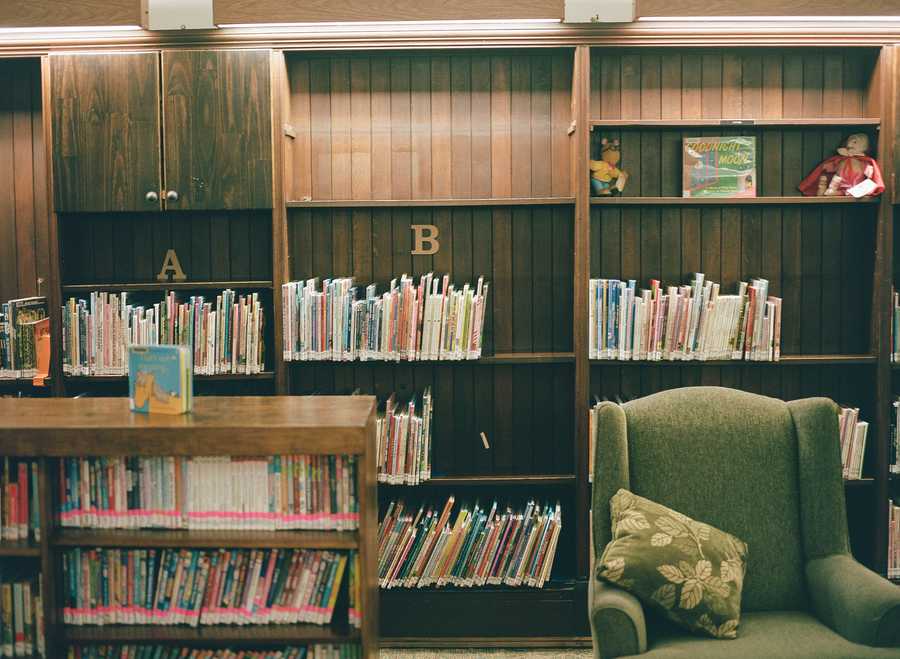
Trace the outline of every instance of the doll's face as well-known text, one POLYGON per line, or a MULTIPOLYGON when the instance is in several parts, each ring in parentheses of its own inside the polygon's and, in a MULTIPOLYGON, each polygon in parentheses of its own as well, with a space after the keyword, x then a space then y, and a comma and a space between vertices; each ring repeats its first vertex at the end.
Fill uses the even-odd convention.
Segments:
POLYGON ((847 150, 850 155, 860 155, 865 154, 868 149, 868 137, 864 134, 854 134, 847 138, 847 150))

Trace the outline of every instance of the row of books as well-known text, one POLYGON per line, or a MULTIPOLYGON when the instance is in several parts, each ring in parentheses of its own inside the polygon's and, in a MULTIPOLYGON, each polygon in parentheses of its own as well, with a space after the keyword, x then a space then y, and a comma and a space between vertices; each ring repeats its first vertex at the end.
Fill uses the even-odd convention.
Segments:
POLYGON ((322 625, 330 623, 349 556, 347 552, 291 549, 228 549, 208 550, 186 549, 90 549, 74 548, 62 554, 64 594, 63 619, 66 624, 81 625, 130 624, 153 625, 249 625, 310 623, 322 625))
POLYGON ((7 542, 27 541, 32 540, 36 542, 40 541, 40 509, 38 491, 38 466, 36 460, 19 459, 4 457, 0 476, 0 540, 7 542))
POLYGON ((862 473, 869 422, 859 420, 859 408, 842 408, 839 419, 840 440, 843 478, 849 480, 858 480, 862 478, 862 473))
POLYGON ((720 285, 706 280, 704 273, 696 273, 689 285, 663 287, 659 280, 650 280, 650 289, 638 291, 635 280, 591 279, 589 289, 589 359, 646 361, 679 360, 731 360, 778 361, 780 357, 781 299, 768 295, 768 280, 760 279, 739 283, 737 295, 720 294, 720 285))
POLYGON ((280 649, 252 650, 223 648, 207 649, 174 645, 143 645, 128 644, 116 645, 72 646, 67 649, 66 659, 362 659, 361 647, 357 644, 314 644, 302 646, 293 646, 280 649))
POLYGON ((0 379, 33 378, 37 372, 37 351, 35 337, 35 326, 48 317, 48 306, 46 297, 29 297, 7 301, 0 305, 0 379))
POLYGON ((62 309, 63 355, 63 373, 69 375, 119 376, 127 374, 128 366, 127 348, 131 345, 187 345, 192 352, 194 373, 200 375, 231 374, 254 374, 264 371, 265 343, 263 336, 265 315, 257 293, 239 295, 227 288, 210 301, 203 296, 191 296, 186 302, 179 302, 174 292, 167 292, 162 301, 145 306, 132 304, 127 293, 92 292, 87 300, 70 298, 62 309))
POLYGON ((889 501, 889 508, 888 547, 888 558, 887 577, 890 579, 900 579, 900 502, 896 501, 889 501))
POLYGON ((421 397, 421 402, 416 395, 404 404, 398 402, 396 394, 392 394, 386 402, 384 412, 380 411, 376 424, 376 429, 378 444, 378 481, 391 484, 416 485, 431 478, 431 466, 432 446, 431 441, 433 402, 430 387, 426 387, 421 397))
POLYGON ((451 516, 456 500, 452 495, 441 510, 425 503, 417 509, 407 507, 403 501, 389 503, 379 530, 379 583, 382 588, 444 586, 449 585, 465 587, 489 585, 530 586, 540 588, 549 578, 561 529, 561 504, 541 506, 530 500, 524 511, 515 512, 510 506, 501 510, 495 500, 487 510, 477 503, 460 505, 452 524, 451 516))
POLYGON ((39 580, 0 577, 0 657, 46 657, 46 651, 41 584, 39 580))
POLYGON ((243 458, 222 456, 208 457, 93 457, 62 458, 59 476, 59 518, 61 526, 104 528, 174 528, 240 530, 292 530, 299 529, 348 530, 358 528, 357 461, 355 456, 325 455, 284 455, 243 458))
POLYGON ((481 355, 483 329, 489 284, 479 277, 476 285, 465 284, 460 288, 450 283, 448 274, 441 277, 429 273, 420 277, 417 285, 414 277, 404 275, 391 281, 388 290, 379 295, 375 284, 366 285, 363 299, 358 299, 359 289, 352 278, 316 279, 286 283, 282 287, 283 359, 287 361, 323 360, 329 361, 376 360, 400 361, 429 360, 477 360, 481 355))

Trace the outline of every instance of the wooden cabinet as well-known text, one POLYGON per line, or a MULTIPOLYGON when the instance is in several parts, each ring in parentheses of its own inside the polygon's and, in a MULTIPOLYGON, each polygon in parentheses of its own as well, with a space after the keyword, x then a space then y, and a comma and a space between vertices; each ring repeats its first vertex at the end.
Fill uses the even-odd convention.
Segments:
POLYGON ((167 208, 186 209, 264 208, 272 205, 272 155, 269 66, 269 52, 262 50, 209 50, 205 51, 165 51, 162 56, 164 113, 164 143, 166 191, 177 191, 177 200, 167 200, 167 208))
POLYGON ((159 55, 154 52, 141 53, 65 54, 51 55, 51 87, 55 207, 58 212, 160 210, 161 181, 159 78, 159 55))
POLYGON ((131 53, 53 55, 51 61, 56 211, 73 212, 271 208, 272 204, 271 98, 268 50, 208 50, 131 53))

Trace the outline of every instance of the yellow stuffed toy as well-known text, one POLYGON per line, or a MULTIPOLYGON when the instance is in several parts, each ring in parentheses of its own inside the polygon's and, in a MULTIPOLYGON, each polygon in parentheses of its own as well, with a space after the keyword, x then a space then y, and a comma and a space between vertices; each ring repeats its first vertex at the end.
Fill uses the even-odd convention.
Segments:
POLYGON ((617 167, 621 157, 620 143, 617 138, 610 142, 604 137, 601 141, 601 161, 591 160, 589 164, 591 173, 591 187, 593 195, 611 195, 614 188, 621 194, 627 180, 628 174, 617 167))

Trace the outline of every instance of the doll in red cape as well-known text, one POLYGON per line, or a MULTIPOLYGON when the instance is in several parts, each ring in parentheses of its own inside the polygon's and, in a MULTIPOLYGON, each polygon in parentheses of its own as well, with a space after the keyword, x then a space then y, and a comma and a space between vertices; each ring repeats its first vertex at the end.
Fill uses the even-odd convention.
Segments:
POLYGON ((799 185, 798 189, 806 196, 848 196, 879 195, 884 189, 882 176, 876 160, 867 154, 869 143, 867 135, 863 133, 850 135, 847 139, 846 146, 837 149, 838 155, 830 157, 817 166, 799 185), (861 189, 850 190, 860 184, 864 184, 861 189))

